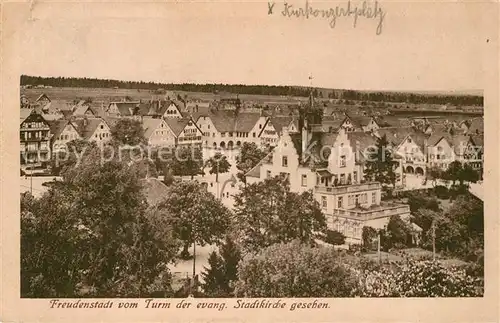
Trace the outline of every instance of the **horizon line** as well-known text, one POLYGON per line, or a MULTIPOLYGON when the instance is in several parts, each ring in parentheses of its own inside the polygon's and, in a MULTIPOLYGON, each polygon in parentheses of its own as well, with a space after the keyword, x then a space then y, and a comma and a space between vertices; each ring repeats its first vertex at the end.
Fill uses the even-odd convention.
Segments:
POLYGON ((86 79, 90 79, 106 81, 155 83, 161 85, 180 85, 184 84, 197 85, 214 85, 237 86, 255 86, 278 87, 307 88, 311 88, 321 90, 346 91, 367 92, 395 93, 399 93, 423 95, 440 95, 463 96, 473 96, 484 97, 483 90, 479 89, 460 89, 438 90, 408 90, 410 89, 402 90, 390 90, 384 89, 380 90, 372 89, 337 88, 320 86, 302 85, 278 84, 265 84, 233 83, 189 81, 177 82, 173 82, 149 80, 105 78, 85 76, 65 76, 61 75, 57 76, 47 76, 35 75, 21 74, 20 79, 24 76, 29 77, 54 78, 79 79, 77 78, 86 79))

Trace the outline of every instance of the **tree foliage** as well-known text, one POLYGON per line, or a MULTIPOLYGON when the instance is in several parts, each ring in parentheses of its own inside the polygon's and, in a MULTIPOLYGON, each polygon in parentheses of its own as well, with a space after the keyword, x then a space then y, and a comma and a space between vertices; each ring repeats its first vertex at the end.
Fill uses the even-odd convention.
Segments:
POLYGON ((301 244, 298 240, 286 244, 282 243, 272 245, 264 249, 258 254, 254 255, 250 254, 246 255, 241 262, 238 273, 239 277, 235 292, 237 297, 349 297, 356 290, 357 282, 351 274, 343 265, 343 260, 333 248, 316 248, 301 244))
POLYGON ((359 288, 355 293, 362 297, 478 297, 483 296, 484 290, 483 282, 479 279, 471 276, 467 274, 464 268, 453 267, 447 268, 437 262, 409 260, 394 264, 390 267, 371 268, 368 270, 354 267, 353 271, 359 279, 359 288))
POLYGON ((184 246, 182 255, 185 257, 189 255, 188 250, 189 246, 194 242, 200 245, 210 244, 219 241, 227 231, 230 223, 230 211, 218 200, 198 183, 194 181, 187 182, 176 182, 169 186, 169 193, 162 202, 158 206, 174 230, 176 237, 182 241, 184 246))
POLYGON ((216 174, 216 182, 218 182, 218 176, 220 173, 224 173, 229 172, 231 166, 229 162, 227 161, 227 157, 218 152, 213 156, 207 160, 206 165, 210 168, 209 171, 210 174, 216 174))
POLYGON ((388 142, 385 135, 377 140, 376 146, 375 150, 368 152, 365 165, 365 172, 364 176, 367 181, 376 181, 386 185, 392 185, 394 188, 397 179, 397 175, 395 172, 395 168, 398 164, 393 159, 392 154, 388 147, 388 142))
POLYGON ((173 175, 180 176, 190 176, 193 180, 194 176, 202 174, 203 162, 203 158, 201 149, 193 146, 188 147, 177 147, 169 163, 169 167, 171 170, 173 175))
POLYGON ((243 182, 247 182, 244 175, 258 164, 267 154, 267 152, 260 149, 258 147, 255 143, 251 143, 245 142, 241 147, 238 157, 237 156, 236 166, 239 171, 236 176, 243 182))
POLYGON ((144 136, 144 130, 140 121, 126 118, 119 119, 112 127, 111 132, 112 137, 118 144, 125 145, 137 145, 146 143, 146 140, 144 136))
POLYGON ((325 235, 325 242, 326 242, 333 245, 343 245, 345 242, 345 235, 344 235, 338 231, 334 230, 331 230, 327 229, 325 235))
POLYGON ((238 278, 238 264, 241 259, 241 252, 235 243, 231 238, 227 237, 224 243, 220 247, 219 254, 215 252, 211 252, 209 259, 209 268, 206 267, 202 275, 204 279, 203 289, 206 296, 213 297, 232 297, 234 292, 234 285, 238 278))
POLYGON ((65 172, 59 185, 53 185, 39 200, 25 196, 21 202, 21 275, 22 295, 26 297, 138 297, 148 294, 160 284, 163 291, 168 289, 170 275, 166 265, 174 259, 178 246, 172 236, 163 231, 161 238, 157 233, 157 228, 146 214, 147 205, 136 173, 127 165, 113 160, 102 164, 97 157, 99 150, 95 148, 86 153, 80 163, 65 172))
POLYGON ((313 241, 316 232, 323 232, 326 228, 326 221, 318 203, 314 198, 312 193, 308 191, 300 194, 291 192, 287 181, 279 177, 275 177, 244 187, 235 198, 234 210, 238 229, 242 246, 249 250, 258 250, 275 243, 289 242, 295 239, 305 242, 313 241))

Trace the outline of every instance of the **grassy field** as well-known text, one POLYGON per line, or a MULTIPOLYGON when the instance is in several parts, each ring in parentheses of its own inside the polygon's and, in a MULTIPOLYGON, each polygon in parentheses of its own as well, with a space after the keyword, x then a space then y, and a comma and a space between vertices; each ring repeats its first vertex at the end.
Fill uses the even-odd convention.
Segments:
MULTIPOLYGON (((148 100, 154 98, 156 99, 165 97, 165 95, 158 95, 149 90, 127 89, 99 88, 81 88, 74 87, 70 88, 54 88, 32 89, 21 89, 21 94, 25 94, 31 99, 35 99, 44 92, 51 100, 57 100, 72 101, 76 99, 82 99, 91 98, 96 102, 106 102, 116 100, 122 100, 127 96, 135 100, 148 100)), ((290 102, 307 101, 307 98, 303 97, 272 96, 262 95, 240 94, 239 98, 244 101, 285 103, 290 102)), ((195 99, 203 101, 212 101, 221 97, 226 98, 236 97, 236 95, 226 94, 219 94, 199 92, 167 91, 168 94, 178 94, 182 96, 187 95, 188 99, 195 99)))

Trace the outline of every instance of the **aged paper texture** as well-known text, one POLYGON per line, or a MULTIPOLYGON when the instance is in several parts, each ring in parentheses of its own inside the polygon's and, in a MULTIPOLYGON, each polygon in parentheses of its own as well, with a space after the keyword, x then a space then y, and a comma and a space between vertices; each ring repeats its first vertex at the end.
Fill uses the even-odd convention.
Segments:
POLYGON ((364 322, 449 321, 498 322, 498 139, 499 109, 498 3, 485 1, 224 1, 1 1, 0 233, 0 322, 247 322, 364 322))

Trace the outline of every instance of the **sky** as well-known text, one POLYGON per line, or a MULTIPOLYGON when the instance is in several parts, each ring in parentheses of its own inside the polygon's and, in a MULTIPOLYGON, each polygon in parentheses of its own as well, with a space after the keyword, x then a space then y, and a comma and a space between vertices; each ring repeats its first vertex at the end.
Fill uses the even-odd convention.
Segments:
MULTIPOLYGON (((284 1, 276 1, 272 14, 268 15, 268 2, 248 2, 242 3, 145 3, 139 6, 111 4, 107 6, 95 3, 79 5, 60 4, 49 7, 39 4, 33 11, 35 19, 26 24, 20 37, 21 70, 23 74, 45 76, 74 76, 144 81, 284 85, 310 85, 309 75, 313 76, 312 85, 319 87, 365 90, 434 91, 456 91, 479 90, 485 88, 485 56, 495 38, 487 13, 489 8, 483 3, 421 3, 381 2, 377 4, 385 14, 380 35, 375 34, 381 16, 371 18, 359 17, 355 29, 352 17, 337 17, 335 28, 331 28, 328 19, 287 18, 283 16, 284 1)), ((345 7, 347 2, 310 1, 309 6, 321 9, 345 7)), ((304 7, 306 1, 294 0, 293 8, 304 7)))

